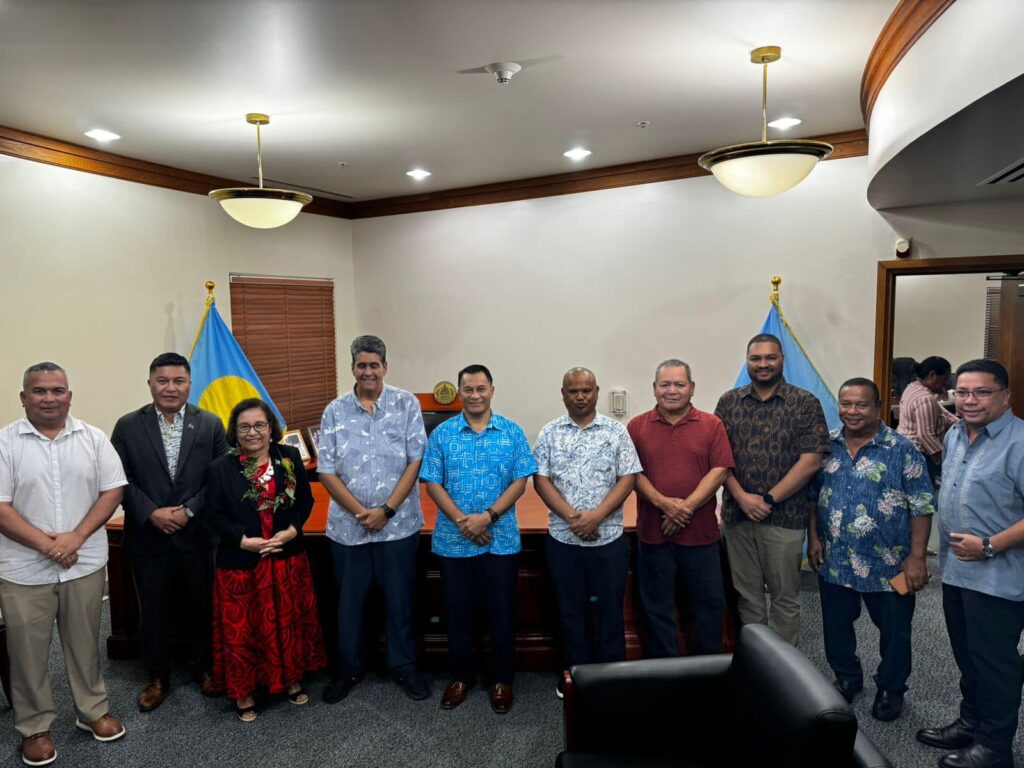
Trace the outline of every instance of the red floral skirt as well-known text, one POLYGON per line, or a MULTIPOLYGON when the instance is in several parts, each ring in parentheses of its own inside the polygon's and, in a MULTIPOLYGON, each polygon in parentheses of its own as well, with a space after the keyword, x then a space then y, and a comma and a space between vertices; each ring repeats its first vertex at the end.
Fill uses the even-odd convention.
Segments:
POLYGON ((305 552, 286 558, 263 558, 253 570, 215 569, 213 602, 213 675, 216 682, 225 688, 229 699, 239 699, 251 695, 259 687, 278 694, 301 680, 306 672, 326 667, 326 657, 309 563, 305 552))

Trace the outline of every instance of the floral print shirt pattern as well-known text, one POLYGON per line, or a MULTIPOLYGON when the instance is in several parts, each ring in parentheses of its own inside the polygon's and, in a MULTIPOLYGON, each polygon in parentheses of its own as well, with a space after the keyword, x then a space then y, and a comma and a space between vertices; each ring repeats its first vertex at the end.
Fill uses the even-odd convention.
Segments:
POLYGON ((855 458, 850 456, 843 428, 831 432, 832 451, 813 484, 817 492, 817 531, 826 552, 820 574, 825 581, 861 592, 893 591, 888 580, 899 573, 901 565, 910 552, 910 517, 934 514, 934 491, 921 453, 904 437, 883 424, 874 438, 860 448, 855 458))

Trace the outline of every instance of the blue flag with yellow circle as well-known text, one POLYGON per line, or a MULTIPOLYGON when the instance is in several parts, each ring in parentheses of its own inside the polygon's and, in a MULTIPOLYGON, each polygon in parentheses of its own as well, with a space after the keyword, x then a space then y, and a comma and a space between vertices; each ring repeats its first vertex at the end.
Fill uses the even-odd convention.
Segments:
POLYGON ((201 321, 190 359, 192 386, 189 399, 190 403, 220 416, 226 426, 232 409, 240 401, 249 398, 259 398, 268 403, 285 430, 285 421, 243 351, 217 311, 215 301, 211 298, 201 321))

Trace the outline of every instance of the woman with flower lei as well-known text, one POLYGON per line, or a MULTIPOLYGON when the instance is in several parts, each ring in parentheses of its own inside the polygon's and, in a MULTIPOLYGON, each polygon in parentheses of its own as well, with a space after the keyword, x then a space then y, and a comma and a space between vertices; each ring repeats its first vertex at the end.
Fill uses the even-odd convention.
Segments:
POLYGON ((214 584, 213 639, 213 673, 215 681, 226 689, 228 698, 235 700, 236 715, 245 723, 257 718, 254 694, 259 687, 273 694, 284 694, 291 703, 302 706, 310 700, 301 683, 306 672, 325 667, 326 660, 309 562, 302 545, 302 528, 312 509, 313 501, 309 483, 297 449, 279 442, 283 432, 272 409, 260 399, 246 399, 234 407, 229 420, 226 438, 233 449, 211 465, 206 492, 210 524, 219 536, 214 584))

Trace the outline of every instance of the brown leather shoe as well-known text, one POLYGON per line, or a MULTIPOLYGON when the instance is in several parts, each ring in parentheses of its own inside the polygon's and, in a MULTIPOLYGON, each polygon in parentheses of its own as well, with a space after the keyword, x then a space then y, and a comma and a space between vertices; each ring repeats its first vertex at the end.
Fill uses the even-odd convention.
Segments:
POLYGON ((141 691, 137 699, 139 710, 143 712, 147 712, 155 709, 161 705, 170 693, 170 687, 168 681, 160 678, 155 678, 150 680, 146 687, 141 691))
POLYGON ((449 710, 456 708, 464 702, 471 687, 471 684, 459 681, 452 681, 447 687, 443 693, 440 705, 442 709, 449 710))
POLYGON ((213 676, 210 672, 204 672, 199 676, 198 683, 202 695, 209 698, 216 698, 224 695, 227 691, 222 687, 218 686, 213 676))
POLYGON ((25 764, 32 766, 41 766, 50 764, 56 760, 57 754, 53 740, 49 731, 45 731, 22 738, 21 749, 22 759, 25 764))
POLYGON ((511 709, 513 702, 513 691, 511 685, 503 683, 493 683, 490 689, 490 699, 492 710, 498 714, 505 714, 511 709))
POLYGON ((125 728, 119 719, 108 713, 98 719, 89 723, 76 719, 75 726, 81 730, 91 733, 96 740, 104 742, 109 742, 119 739, 125 735, 125 728))

